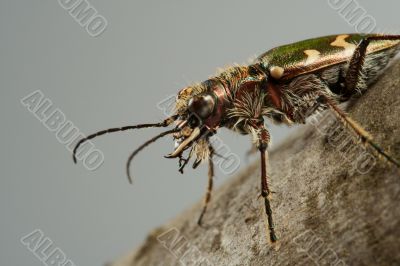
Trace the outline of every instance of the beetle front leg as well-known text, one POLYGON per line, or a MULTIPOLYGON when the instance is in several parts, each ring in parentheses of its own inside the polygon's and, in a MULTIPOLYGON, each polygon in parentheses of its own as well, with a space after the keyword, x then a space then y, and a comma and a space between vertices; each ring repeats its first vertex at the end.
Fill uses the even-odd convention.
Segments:
POLYGON ((209 146, 210 152, 210 156, 208 160, 209 167, 208 172, 208 183, 206 195, 205 195, 203 208, 197 223, 200 227, 202 225, 202 221, 205 214, 207 210, 208 205, 211 199, 211 194, 213 187, 214 169, 213 156, 215 153, 214 149, 211 145, 209 146))
POLYGON ((264 198, 265 210, 267 216, 270 239, 272 243, 276 242, 278 239, 275 233, 275 226, 273 220, 272 211, 270 201, 270 191, 268 183, 267 165, 267 161, 268 157, 267 150, 268 144, 270 140, 270 135, 267 129, 262 125, 259 130, 258 137, 258 141, 257 146, 261 156, 261 196, 264 198))

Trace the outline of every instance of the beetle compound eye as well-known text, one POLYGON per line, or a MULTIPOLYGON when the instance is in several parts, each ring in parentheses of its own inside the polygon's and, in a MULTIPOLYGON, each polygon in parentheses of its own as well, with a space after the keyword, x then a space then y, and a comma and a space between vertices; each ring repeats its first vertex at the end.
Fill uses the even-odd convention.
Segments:
POLYGON ((204 119, 208 118, 213 112, 214 110, 215 103, 213 97, 209 95, 202 95, 200 96, 195 96, 191 99, 190 99, 188 107, 189 111, 195 114, 201 118, 204 119))

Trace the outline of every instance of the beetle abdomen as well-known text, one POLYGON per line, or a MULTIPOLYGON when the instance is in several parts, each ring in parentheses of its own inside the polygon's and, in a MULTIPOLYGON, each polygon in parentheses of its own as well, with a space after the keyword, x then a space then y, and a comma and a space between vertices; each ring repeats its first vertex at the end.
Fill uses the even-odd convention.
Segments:
MULTIPOLYGON (((272 82, 279 91, 280 96, 279 105, 274 102, 272 97, 267 97, 265 104, 265 108, 273 106, 277 108, 272 110, 266 115, 277 122, 288 121, 296 123, 305 123, 305 119, 315 111, 314 108, 318 97, 322 94, 339 102, 346 101, 349 96, 362 92, 379 76, 391 59, 397 52, 400 48, 398 45, 389 49, 381 50, 371 53, 367 55, 362 69, 362 73, 354 90, 349 94, 344 95, 346 74, 348 69, 349 62, 344 62, 330 66, 315 72, 303 74, 295 77, 289 80, 278 81, 272 82), (284 119, 276 114, 277 110, 283 111, 285 115, 284 119)), ((324 109, 323 104, 318 108, 324 109)), ((274 92, 271 88, 268 93, 274 92)))
MULTIPOLYGON (((284 80, 289 80, 300 75, 316 72, 339 64, 348 62, 351 58, 358 43, 363 39, 370 36, 376 36, 376 34, 345 34, 341 35, 334 35, 311 39, 299 42, 278 47, 268 51, 260 56, 258 60, 266 72, 270 72, 279 69, 279 79, 284 80)), ((400 41, 396 40, 385 40, 383 41, 373 41, 368 47, 367 54, 372 54, 389 50, 399 45, 400 41)), ((274 73, 271 75, 274 77, 274 73)))

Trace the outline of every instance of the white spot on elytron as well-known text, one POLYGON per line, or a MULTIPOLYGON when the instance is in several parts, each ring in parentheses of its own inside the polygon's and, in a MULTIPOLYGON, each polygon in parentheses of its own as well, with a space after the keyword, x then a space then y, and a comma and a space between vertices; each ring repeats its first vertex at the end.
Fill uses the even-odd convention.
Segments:
POLYGON ((352 55, 356 47, 356 44, 353 44, 346 41, 345 39, 349 37, 349 35, 338 35, 335 40, 330 45, 338 47, 341 47, 345 49, 345 55, 349 56, 352 55))
POLYGON ((270 73, 272 77, 276 79, 280 79, 283 76, 284 72, 284 68, 278 66, 274 66, 270 68, 270 73))
POLYGON ((312 64, 313 63, 320 58, 320 52, 317 50, 305 50, 304 52, 307 56, 307 58, 305 64, 306 65, 312 64))

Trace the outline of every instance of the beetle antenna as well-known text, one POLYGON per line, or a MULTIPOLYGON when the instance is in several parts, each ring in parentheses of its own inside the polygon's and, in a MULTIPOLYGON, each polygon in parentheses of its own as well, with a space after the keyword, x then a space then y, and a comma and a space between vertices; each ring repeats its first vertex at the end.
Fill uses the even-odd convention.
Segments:
POLYGON ((77 163, 76 153, 79 147, 85 142, 96 137, 109 133, 117 132, 120 131, 124 131, 134 129, 150 128, 157 127, 166 127, 176 120, 178 116, 174 115, 164 120, 163 122, 150 124, 142 124, 130 126, 119 127, 106 129, 106 130, 99 131, 84 138, 79 141, 74 148, 73 153, 73 159, 74 163, 77 163))
POLYGON ((137 154, 149 145, 153 143, 159 139, 165 136, 179 131, 180 129, 178 128, 177 128, 163 132, 149 140, 144 143, 131 154, 128 159, 126 166, 126 170, 128 179, 130 184, 132 184, 132 178, 130 174, 130 168, 131 162, 137 154))

